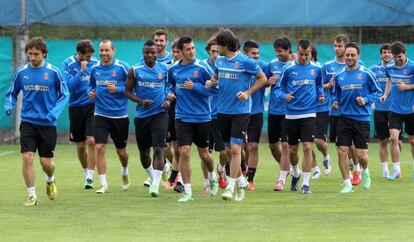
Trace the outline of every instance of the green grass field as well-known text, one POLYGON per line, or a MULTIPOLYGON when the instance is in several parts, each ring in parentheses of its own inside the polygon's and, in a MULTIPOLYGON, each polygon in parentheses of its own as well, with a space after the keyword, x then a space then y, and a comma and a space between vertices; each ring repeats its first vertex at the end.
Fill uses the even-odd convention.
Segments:
POLYGON ((193 150, 192 156, 194 201, 186 204, 177 203, 180 194, 160 188, 161 196, 157 198, 151 198, 141 183, 146 179, 145 173, 138 161, 138 152, 135 144, 130 144, 128 148, 130 159, 129 171, 132 185, 128 191, 121 191, 120 165, 117 159, 112 144, 107 150, 109 193, 104 195, 98 195, 93 191, 82 190, 83 173, 77 160, 74 145, 58 145, 55 153, 56 175, 59 192, 57 200, 49 202, 45 193, 44 175, 36 158, 38 206, 30 208, 22 206, 27 196, 21 172, 21 161, 18 146, 0 146, 0 235, 1 241, 289 241, 414 241, 414 183, 411 179, 412 160, 408 144, 404 145, 401 161, 403 178, 392 182, 381 177, 376 144, 370 144, 370 171, 373 182, 370 190, 366 191, 361 187, 356 187, 353 194, 339 195, 341 177, 337 167, 335 147, 330 145, 330 153, 334 163, 333 172, 317 181, 311 180, 312 194, 307 196, 289 191, 277 192, 272 191, 275 180, 279 173, 279 168, 271 157, 267 144, 262 144, 260 150, 260 160, 255 179, 256 191, 247 193, 245 200, 241 203, 224 201, 219 197, 203 197, 202 192, 202 180, 199 160, 193 150))

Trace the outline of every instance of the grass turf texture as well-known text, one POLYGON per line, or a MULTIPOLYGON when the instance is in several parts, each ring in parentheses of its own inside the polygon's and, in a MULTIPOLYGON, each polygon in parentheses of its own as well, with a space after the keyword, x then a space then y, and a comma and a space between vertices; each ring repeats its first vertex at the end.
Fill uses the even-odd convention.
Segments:
MULTIPOLYGON (((44 176, 37 157, 35 163, 37 177, 36 186, 39 202, 38 206, 29 208, 22 206, 27 196, 21 172, 21 161, 18 146, 0 146, 0 175, 2 179, 0 186, 0 237, 2 241, 286 241, 290 239, 297 241, 409 241, 414 237, 414 183, 411 179, 412 161, 409 145, 404 144, 401 160, 402 178, 396 181, 388 181, 381 177, 381 170, 377 150, 377 144, 370 144, 370 171, 373 182, 370 191, 364 191, 361 184, 355 188, 353 194, 339 194, 341 179, 337 164, 337 156, 333 145, 330 145, 330 154, 333 161, 333 172, 328 176, 322 176, 320 180, 311 180, 312 195, 305 195, 298 192, 289 192, 290 176, 285 191, 275 193, 272 189, 279 172, 279 168, 272 158, 267 144, 261 144, 258 170, 255 179, 256 191, 247 193, 243 203, 221 201, 220 195, 214 198, 202 196, 202 180, 199 160, 195 148, 192 152, 193 183, 192 183, 194 202, 182 204, 176 201, 181 195, 160 187, 160 198, 151 198, 142 183, 147 178, 138 160, 138 152, 135 144, 130 144, 128 148, 130 160, 129 170, 131 183, 130 189, 126 192, 121 190, 120 164, 116 157, 113 145, 108 146, 107 155, 108 180, 110 193, 102 195, 95 194, 95 190, 83 190, 83 172, 77 159, 74 145, 58 145, 55 152, 56 174, 59 195, 55 201, 49 201, 46 196, 44 176)), ((317 153, 318 161, 321 168, 321 154, 317 153)), ((98 178, 95 174, 95 187, 99 186, 98 178)))

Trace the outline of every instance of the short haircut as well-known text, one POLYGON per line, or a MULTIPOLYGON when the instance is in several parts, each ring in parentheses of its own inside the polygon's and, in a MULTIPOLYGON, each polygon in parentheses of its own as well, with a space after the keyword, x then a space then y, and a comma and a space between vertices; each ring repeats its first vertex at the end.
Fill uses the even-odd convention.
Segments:
POLYGON ((176 39, 172 42, 171 49, 177 49, 178 47, 177 48, 178 40, 179 39, 176 39))
POLYGON ((108 39, 105 39, 101 41, 100 44, 105 44, 110 43, 111 49, 114 49, 115 47, 112 41, 108 39))
POLYGON ((44 55, 46 59, 48 52, 47 46, 45 42, 42 37, 33 37, 33 38, 29 40, 25 47, 25 53, 27 53, 29 49, 36 48, 34 49, 40 50, 44 55))
POLYGON ((193 42, 192 38, 189 36, 185 36, 187 35, 183 36, 182 36, 178 39, 177 44, 177 48, 181 50, 183 50, 184 44, 190 43, 193 42))
POLYGON ((83 40, 81 40, 77 43, 76 47, 76 51, 83 55, 87 53, 94 53, 95 51, 95 49, 91 41, 87 39, 83 40))
POLYGON ((214 38, 210 38, 207 42, 207 44, 205 48, 206 51, 209 52, 211 48, 211 46, 216 45, 217 45, 217 42, 215 38, 213 37, 214 38))
POLYGON ((349 37, 347 35, 343 34, 339 34, 335 37, 334 41, 339 42, 343 42, 345 45, 349 43, 350 41, 349 37))
POLYGON ((283 38, 279 38, 274 41, 273 45, 274 49, 280 48, 286 51, 287 50, 291 50, 291 44, 290 40, 286 37, 281 37, 283 38))
POLYGON ((345 45, 345 50, 348 48, 355 48, 357 51, 358 56, 360 53, 360 49, 357 43, 355 42, 351 42, 345 45))
POLYGON ((144 43, 144 47, 147 46, 151 47, 149 46, 155 46, 156 45, 154 41, 152 40, 148 40, 144 43))
POLYGON ((253 40, 246 40, 248 41, 244 42, 243 49, 244 52, 248 52, 250 49, 255 48, 259 48, 259 45, 257 41, 253 40))
POLYGON ((157 29, 153 34, 152 36, 153 40, 155 36, 158 36, 163 35, 167 38, 165 39, 168 40, 168 32, 166 30, 162 29, 157 29))
POLYGON ((391 50, 391 44, 387 43, 383 44, 380 48, 380 54, 382 54, 383 50, 391 50))
POLYGON ((227 47, 228 50, 233 52, 239 50, 240 48, 240 44, 239 40, 235 34, 229 29, 221 29, 216 35, 216 40, 218 45, 227 47))
POLYGON ((314 59, 314 62, 317 62, 318 58, 317 50, 315 46, 310 47, 312 48, 311 51, 312 58, 314 59))
POLYGON ((298 41, 297 47, 299 48, 299 47, 303 50, 305 50, 311 47, 310 41, 305 39, 302 39, 298 41))
POLYGON ((400 41, 396 41, 391 44, 391 53, 394 55, 398 55, 402 53, 402 54, 406 54, 406 49, 405 45, 401 42, 400 41))

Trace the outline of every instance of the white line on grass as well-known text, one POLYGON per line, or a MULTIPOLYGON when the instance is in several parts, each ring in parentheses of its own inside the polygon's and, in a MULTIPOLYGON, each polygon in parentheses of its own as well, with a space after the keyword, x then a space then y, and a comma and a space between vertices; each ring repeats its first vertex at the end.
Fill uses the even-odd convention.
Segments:
POLYGON ((4 152, 0 152, 0 157, 6 156, 17 152, 13 151, 6 151, 4 152))

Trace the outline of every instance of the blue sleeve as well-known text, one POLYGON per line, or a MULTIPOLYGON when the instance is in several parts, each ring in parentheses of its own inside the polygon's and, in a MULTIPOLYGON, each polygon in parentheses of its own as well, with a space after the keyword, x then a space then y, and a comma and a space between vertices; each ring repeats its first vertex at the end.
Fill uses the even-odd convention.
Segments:
POLYGON ((258 63, 252 59, 249 58, 248 61, 245 62, 245 71, 250 74, 256 76, 261 70, 261 69, 258 63))
POLYGON ((96 89, 96 81, 94 75, 95 70, 96 69, 92 68, 90 78, 89 84, 89 88, 88 93, 96 89))
POLYGON ((168 69, 167 76, 167 86, 166 91, 168 96, 168 93, 175 93, 175 87, 176 83, 174 78, 172 74, 172 69, 168 69))
POLYGON ((322 68, 322 83, 325 84, 332 78, 332 75, 328 74, 326 68, 327 70, 327 65, 323 65, 322 68))
POLYGON ((117 94, 122 95, 120 96, 125 96, 125 88, 126 82, 128 75, 128 71, 129 67, 126 63, 122 63, 124 76, 123 79, 124 80, 120 82, 117 87, 117 94))
POLYGON ((13 77, 10 88, 7 92, 5 96, 5 101, 4 106, 5 110, 12 110, 15 108, 16 100, 17 102, 17 97, 21 89, 20 84, 20 80, 19 76, 17 72, 15 72, 13 76, 13 77))
POLYGON ((82 80, 82 77, 86 76, 90 74, 90 69, 88 68, 84 71, 81 72, 80 69, 78 73, 74 73, 73 69, 70 68, 68 64, 68 63, 65 62, 64 71, 64 79, 67 84, 68 88, 71 92, 79 88, 80 84, 82 80))
POLYGON ((317 95, 317 99, 319 99, 319 97, 324 96, 324 93, 322 85, 322 71, 319 67, 318 72, 319 72, 317 77, 315 81, 316 81, 316 87, 317 95))
MULTIPOLYGON (((218 88, 207 88, 201 83, 195 83, 194 81, 193 87, 193 91, 194 91, 203 96, 213 96, 217 94, 218 92, 218 88)), ((212 69, 205 65, 206 69, 202 71, 202 78, 205 84, 206 81, 211 79, 212 75, 212 69)))
POLYGON ((57 71, 56 80, 56 87, 57 95, 58 99, 56 104, 53 108, 50 113, 51 116, 52 114, 51 120, 49 117, 49 120, 53 121, 57 120, 59 116, 63 110, 66 104, 69 99, 69 93, 68 88, 66 84, 59 71, 57 71))
POLYGON ((338 79, 336 75, 334 78, 334 82, 333 86, 334 85, 331 92, 331 99, 332 103, 336 101, 339 103, 341 98, 341 91, 340 87, 338 83, 338 79))
POLYGON ((281 100, 284 101, 287 94, 287 83, 288 73, 287 69, 284 68, 280 77, 280 79, 276 84, 275 92, 276 96, 277 97, 281 100))
POLYGON ((369 80, 368 81, 369 94, 365 97, 364 98, 366 104, 376 102, 382 95, 383 94, 382 91, 379 86, 376 78, 374 74, 373 73, 369 73, 368 76, 369 80))

